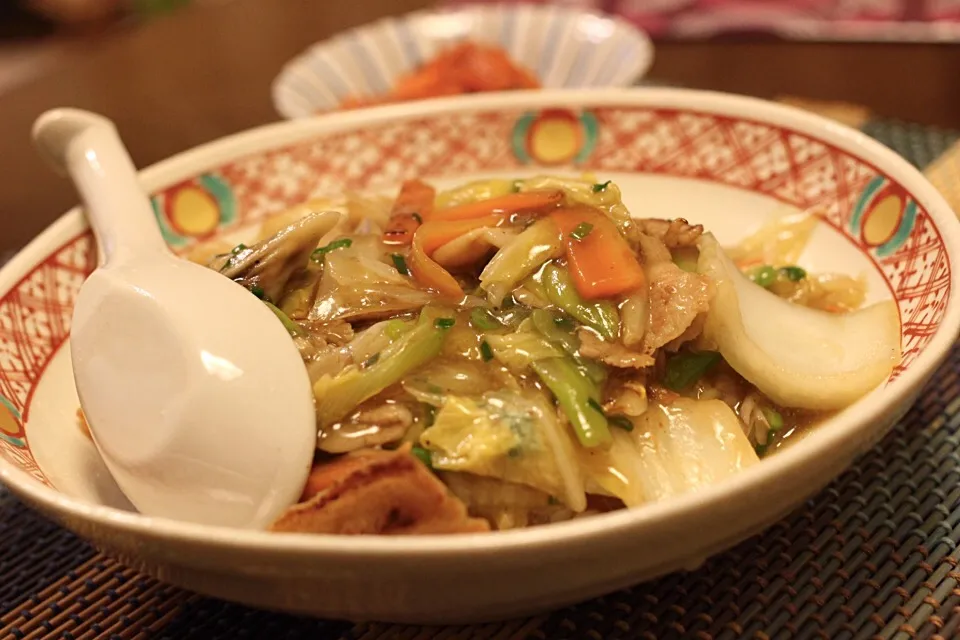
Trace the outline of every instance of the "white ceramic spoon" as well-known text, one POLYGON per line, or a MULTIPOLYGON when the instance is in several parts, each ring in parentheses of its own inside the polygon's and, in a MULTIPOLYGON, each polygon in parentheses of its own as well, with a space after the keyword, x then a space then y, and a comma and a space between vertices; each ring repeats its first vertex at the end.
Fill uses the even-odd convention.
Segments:
POLYGON ((151 206, 138 181, 136 171, 111 121, 79 110, 62 109, 45 113, 34 125, 34 141, 53 166, 73 178, 100 246, 100 267, 86 280, 76 300, 71 333, 71 354, 78 393, 98 449, 115 480, 132 503, 144 514, 214 525, 264 528, 299 497, 309 471, 316 442, 315 416, 310 383, 295 345, 277 317, 246 289, 209 269, 175 257, 163 241, 151 206))

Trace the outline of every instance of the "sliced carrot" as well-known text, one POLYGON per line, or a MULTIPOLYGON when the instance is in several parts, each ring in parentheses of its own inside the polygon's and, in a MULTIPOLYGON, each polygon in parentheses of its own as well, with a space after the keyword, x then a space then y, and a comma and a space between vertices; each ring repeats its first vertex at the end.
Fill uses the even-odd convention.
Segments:
POLYGON ((415 231, 407 263, 416 280, 428 288, 434 289, 443 295, 452 298, 461 298, 464 294, 462 288, 453 276, 433 260, 430 256, 437 248, 466 233, 478 228, 499 226, 506 219, 502 216, 491 215, 467 220, 425 222, 415 231))
POLYGON ((398 100, 409 100, 430 98, 439 95, 449 95, 451 91, 462 94, 464 90, 457 71, 455 59, 448 56, 442 56, 415 71, 400 78, 395 85, 390 96, 398 100))
POLYGON ((563 192, 559 190, 539 190, 505 195, 437 210, 431 213, 429 220, 465 220, 493 214, 507 216, 522 212, 536 212, 556 208, 562 202, 563 192))
POLYGON ((436 192, 433 187, 417 179, 404 182, 392 207, 389 219, 382 236, 383 243, 391 245, 409 245, 412 241, 414 233, 425 217, 429 216, 432 211, 436 192))
POLYGON ((499 91, 514 88, 516 81, 516 68, 503 50, 495 47, 480 45, 476 45, 461 59, 460 77, 466 89, 472 91, 499 91))
POLYGON ((341 104, 342 109, 350 109, 401 101, 416 100, 481 91, 494 91, 516 89, 538 88, 540 84, 531 71, 515 64, 505 51, 495 46, 465 41, 441 51, 423 66, 400 77, 388 94, 375 98, 364 98, 348 97, 341 104))
POLYGON ((633 251, 621 234, 613 221, 597 209, 589 207, 573 207, 555 211, 550 216, 560 228, 566 243, 569 272, 580 295, 587 299, 607 298, 633 291, 646 285, 646 277, 633 251))
POLYGON ((541 84, 534 74, 529 70, 518 66, 515 72, 515 86, 519 89, 535 89, 540 88, 541 84))
POLYGON ((431 220, 423 225, 417 235, 425 252, 430 255, 441 246, 469 232, 479 228, 500 226, 505 220, 505 216, 492 214, 486 216, 462 220, 431 220))

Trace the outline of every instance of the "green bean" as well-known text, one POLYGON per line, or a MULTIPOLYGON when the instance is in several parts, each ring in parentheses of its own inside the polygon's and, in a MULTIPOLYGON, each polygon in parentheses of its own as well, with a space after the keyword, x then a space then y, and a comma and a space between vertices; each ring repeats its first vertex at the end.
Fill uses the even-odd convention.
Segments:
POLYGON ((597 330, 605 339, 616 340, 620 333, 620 323, 619 314, 616 308, 612 303, 605 301, 590 303, 583 300, 578 293, 567 271, 552 263, 547 265, 542 272, 542 281, 544 292, 548 300, 565 312, 581 322, 597 330))
POLYGON ((536 309, 531 312, 530 317, 535 328, 541 334, 550 341, 559 345, 566 351, 572 355, 576 354, 579 348, 579 341, 574 334, 564 330, 559 327, 556 322, 557 316, 545 309, 536 309))
POLYGON ((440 318, 434 323, 422 323, 407 332, 383 351, 375 362, 364 368, 349 367, 332 379, 322 378, 313 386, 317 401, 317 414, 321 427, 328 426, 346 417, 356 406, 399 381, 410 372, 437 356, 441 351, 448 332, 447 323, 439 323, 444 318, 440 318))
POLYGON ((780 273, 792 282, 799 282, 807 277, 807 273, 803 268, 796 266, 788 266, 780 268, 780 273))
POLYGON ((594 448, 609 445, 612 440, 607 420, 602 411, 597 409, 599 393, 594 384, 581 373, 569 358, 553 358, 533 362, 532 367, 542 382, 554 396, 573 427, 579 441, 583 447, 594 448))
POLYGON ((775 282, 777 277, 777 273, 775 269, 768 265, 755 268, 749 274, 749 278, 754 282, 760 286, 767 288, 775 282))
POLYGON ((543 309, 536 309, 531 314, 531 319, 535 329, 549 341, 562 347, 574 360, 578 369, 590 379, 594 384, 601 385, 607 380, 607 367, 600 363, 580 356, 578 350, 581 343, 575 334, 562 328, 563 324, 574 325, 569 319, 543 309))

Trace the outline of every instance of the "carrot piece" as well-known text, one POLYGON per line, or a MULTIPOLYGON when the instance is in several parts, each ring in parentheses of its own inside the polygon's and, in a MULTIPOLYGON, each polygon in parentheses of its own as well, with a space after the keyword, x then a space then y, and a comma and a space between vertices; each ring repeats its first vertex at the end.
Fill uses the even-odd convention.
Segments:
POLYGON ((407 263, 414 277, 425 286, 436 290, 443 295, 452 298, 461 298, 464 294, 462 289, 454 277, 433 260, 430 256, 436 249, 461 235, 478 228, 499 226, 506 219, 502 216, 492 215, 466 220, 426 222, 418 228, 414 234, 407 263))
POLYGON ((541 84, 533 72, 525 68, 517 66, 515 72, 515 79, 514 83, 516 88, 521 89, 536 89, 541 87, 541 84))
POLYGON ((385 244, 394 245, 409 245, 412 241, 414 233, 425 218, 429 216, 432 211, 436 192, 433 187, 417 179, 404 182, 392 207, 389 220, 382 235, 382 240, 385 244))
POLYGON ((475 45, 461 61, 460 72, 460 78, 466 89, 472 91, 497 91, 515 88, 516 74, 516 68, 503 50, 496 47, 480 45, 475 45))
POLYGON ((574 207, 555 211, 550 216, 559 227, 566 241, 568 268, 578 292, 585 299, 594 299, 612 297, 638 289, 646 284, 645 274, 634 252, 620 233, 614 222, 601 212, 591 207, 574 207))
POLYGON ((559 190, 539 190, 505 195, 437 210, 430 214, 430 220, 465 220, 493 214, 507 216, 521 212, 536 212, 557 207, 563 199, 563 192, 559 190))
POLYGON ((395 85, 390 96, 398 100, 411 100, 428 98, 440 95, 448 95, 452 92, 457 93, 462 93, 463 89, 453 62, 449 58, 442 56, 415 71, 400 78, 395 85))
POLYGON ((432 255, 435 250, 447 243, 469 232, 479 228, 500 226, 506 218, 501 215, 491 214, 481 217, 459 220, 430 220, 421 227, 421 232, 417 234, 421 241, 422 248, 428 255, 432 255))

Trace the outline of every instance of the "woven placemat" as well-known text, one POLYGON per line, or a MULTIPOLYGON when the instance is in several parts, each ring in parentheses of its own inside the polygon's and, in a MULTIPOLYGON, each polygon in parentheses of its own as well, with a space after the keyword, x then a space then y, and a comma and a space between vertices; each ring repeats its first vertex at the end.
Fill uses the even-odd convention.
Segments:
MULTIPOLYGON (((844 640, 856 638, 933 639, 960 638, 960 572, 956 548, 960 542, 960 350, 958 346, 915 407, 891 433, 849 471, 787 519, 692 572, 680 573, 547 615, 504 623, 466 627, 428 628, 369 623, 357 624, 309 619, 258 611, 192 594, 139 575, 91 549, 79 539, 37 515, 0 487, 0 537, 5 543, 0 559, 0 639, 167 638, 181 640, 258 638, 372 640, 402 639, 433 640, 480 640, 589 638, 594 640, 690 638, 705 640, 813 638, 844 640)), ((960 134, 872 118, 861 107, 784 99, 858 127, 898 151, 923 170, 960 211, 960 134)))

